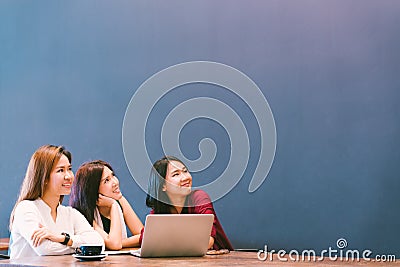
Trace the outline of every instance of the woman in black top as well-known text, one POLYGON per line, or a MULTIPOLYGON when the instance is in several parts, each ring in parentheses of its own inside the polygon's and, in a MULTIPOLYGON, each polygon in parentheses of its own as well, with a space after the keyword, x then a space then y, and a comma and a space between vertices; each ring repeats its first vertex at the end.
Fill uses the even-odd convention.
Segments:
POLYGON ((101 160, 95 161, 87 162, 80 166, 76 173, 76 179, 73 185, 70 200, 70 205, 80 211, 94 228, 104 238, 106 249, 117 250, 126 247, 137 247, 139 243, 140 232, 144 226, 126 199, 122 194, 119 187, 119 182, 110 164, 101 160), (126 225, 134 236, 127 237, 126 225))

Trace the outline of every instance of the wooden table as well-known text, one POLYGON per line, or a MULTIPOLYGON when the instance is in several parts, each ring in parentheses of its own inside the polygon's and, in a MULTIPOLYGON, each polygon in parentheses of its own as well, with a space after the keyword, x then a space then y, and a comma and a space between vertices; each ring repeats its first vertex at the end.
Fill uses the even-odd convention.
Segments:
POLYGON ((110 255, 100 261, 79 261, 70 255, 58 256, 41 256, 18 259, 19 260, 0 260, 0 266, 50 266, 52 267, 77 266, 147 266, 151 267, 172 266, 176 267, 183 266, 260 266, 290 266, 294 265, 299 266, 378 266, 400 266, 400 260, 393 262, 381 262, 360 260, 359 262, 343 261, 339 259, 335 261, 325 258, 321 261, 304 261, 294 262, 289 259, 286 261, 280 261, 277 256, 273 254, 272 261, 269 257, 266 261, 259 260, 256 252, 237 252, 235 251, 228 254, 212 256, 207 255, 202 257, 161 258, 139 258, 129 255, 110 255))

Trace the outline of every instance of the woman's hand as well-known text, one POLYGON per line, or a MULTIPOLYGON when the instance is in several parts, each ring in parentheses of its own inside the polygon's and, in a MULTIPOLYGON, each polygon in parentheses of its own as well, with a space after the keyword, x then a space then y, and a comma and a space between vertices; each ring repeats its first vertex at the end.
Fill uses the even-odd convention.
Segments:
POLYGON ((110 209, 115 202, 116 204, 116 200, 110 197, 105 196, 101 194, 99 194, 98 201, 97 199, 96 205, 100 207, 110 207, 110 209))
POLYGON ((60 235, 56 235, 51 232, 45 227, 41 224, 39 222, 39 228, 34 231, 31 237, 31 239, 33 242, 33 246, 36 247, 40 245, 43 241, 47 239, 54 242, 61 242, 65 239, 64 235, 58 234, 60 235))
POLYGON ((93 226, 94 230, 98 231, 96 230, 101 229, 103 229, 95 222, 97 221, 93 221, 93 226))

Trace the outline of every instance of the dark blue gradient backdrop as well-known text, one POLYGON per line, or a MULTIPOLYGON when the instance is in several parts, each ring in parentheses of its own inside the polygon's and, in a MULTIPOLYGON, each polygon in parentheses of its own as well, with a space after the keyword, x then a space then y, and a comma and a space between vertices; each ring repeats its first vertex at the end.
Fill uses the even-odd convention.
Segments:
MULTIPOLYGON (((154 159, 161 157, 162 152, 159 128, 170 109, 186 99, 199 96, 210 96, 229 104, 244 121, 250 138, 251 155, 245 174, 236 187, 221 199, 215 202, 215 208, 228 235, 236 248, 263 248, 292 250, 336 248, 336 239, 345 238, 350 249, 370 249, 375 254, 394 254, 400 258, 399 172, 400 152, 400 79, 400 2, 396 0, 345 0, 187 1, 95 1, 16 1, 0 0, 0 165, 1 196, 0 201, 0 237, 8 236, 8 219, 19 190, 31 154, 42 144, 63 144, 73 152, 73 171, 84 161, 101 158, 112 163, 120 180, 122 190, 143 221, 149 211, 145 206, 145 193, 137 186, 127 168, 122 149, 122 124, 129 101, 139 86, 155 73, 175 64, 198 60, 219 62, 234 67, 247 75, 258 85, 273 111, 277 133, 276 156, 268 177, 256 192, 248 193, 248 186, 256 167, 260 151, 260 131, 249 107, 233 94, 216 86, 204 84, 184 85, 162 98, 150 117, 146 139, 150 157, 154 159)), ((199 119, 189 123, 182 129, 180 141, 182 150, 190 160, 199 157, 198 142, 207 136, 215 141, 219 153, 210 168, 193 176, 198 184, 211 181, 223 171, 229 160, 230 152, 229 135, 215 120, 199 119)))

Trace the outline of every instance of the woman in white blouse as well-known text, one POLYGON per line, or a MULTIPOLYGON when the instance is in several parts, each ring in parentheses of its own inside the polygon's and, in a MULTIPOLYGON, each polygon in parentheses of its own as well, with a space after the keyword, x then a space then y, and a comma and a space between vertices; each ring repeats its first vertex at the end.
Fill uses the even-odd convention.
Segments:
POLYGON ((71 153, 61 146, 46 145, 39 148, 31 157, 18 199, 11 214, 10 221, 10 229, 11 233, 9 250, 11 259, 34 256, 45 255, 60 255, 73 253, 76 247, 86 243, 104 245, 103 239, 89 224, 83 215, 75 209, 61 205, 64 195, 69 195, 71 191, 71 187, 74 180, 74 175, 71 168, 71 153))

